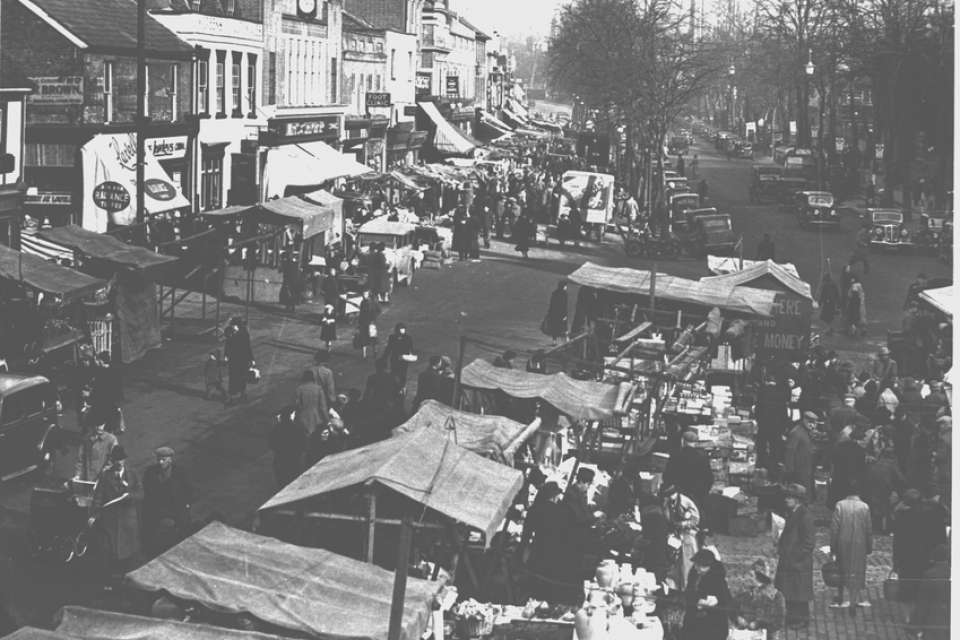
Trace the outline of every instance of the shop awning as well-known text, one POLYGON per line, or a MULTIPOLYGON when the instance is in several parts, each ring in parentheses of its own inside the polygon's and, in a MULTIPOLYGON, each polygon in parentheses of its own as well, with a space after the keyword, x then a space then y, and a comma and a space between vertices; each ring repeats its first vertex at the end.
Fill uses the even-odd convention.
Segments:
POLYGON ((123 268, 141 272, 145 275, 151 276, 162 268, 176 261, 178 257, 159 254, 145 248, 128 244, 112 236, 92 232, 75 225, 69 225, 38 232, 37 236, 45 240, 65 246, 82 255, 93 259, 106 261, 123 268))
POLYGON ((304 240, 311 238, 325 231, 336 228, 338 217, 342 215, 342 200, 324 191, 320 190, 312 193, 266 201, 255 207, 250 219, 265 224, 293 224, 299 227, 304 240))
POLYGON ((920 298, 927 302, 946 315, 952 321, 954 299, 953 292, 953 285, 945 287, 925 290, 920 293, 920 298))
POLYGON ((488 545, 524 481, 521 472, 484 458, 447 440, 440 439, 430 430, 420 430, 356 449, 324 458, 263 505, 261 511, 287 506, 341 489, 373 481, 453 519, 483 531, 488 545))
MULTIPOLYGON (((126 584, 152 592, 166 590, 175 597, 198 602, 217 611, 250 614, 259 619, 286 629, 326 640, 387 640, 394 578, 394 573, 377 566, 341 556, 326 550, 297 546, 242 531, 215 522, 125 577, 126 584)), ((405 640, 418 640, 428 627, 434 597, 442 588, 442 583, 412 578, 407 579, 401 638, 405 640)))
POLYGON ((370 168, 345 155, 339 153, 324 142, 317 141, 290 145, 284 145, 268 151, 263 180, 266 198, 283 197, 288 186, 318 186, 325 182, 341 178, 353 177, 371 172, 370 168))
POLYGON ((278 636, 211 626, 204 624, 138 616, 73 606, 68 606, 60 610, 56 616, 60 622, 55 632, 58 637, 79 640, 279 640, 278 636))
MULTIPOLYGON (((108 221, 121 226, 136 223, 137 180, 136 161, 137 137, 135 133, 120 134, 97 134, 81 148, 83 175, 83 228, 100 233, 107 232, 108 221)), ((182 208, 189 208, 191 204, 152 154, 147 153, 145 157, 144 174, 144 203, 147 215, 153 215, 182 208)))
MULTIPOLYGON (((656 277, 656 296, 661 299, 730 311, 763 317, 772 317, 778 292, 747 287, 724 287, 658 273, 656 277)), ((610 268, 587 262, 569 276, 569 280, 577 284, 624 294, 650 296, 651 272, 624 268, 610 268)))
POLYGON ((427 188, 416 183, 411 179, 398 171, 391 171, 389 175, 400 184, 406 188, 417 191, 422 191, 427 188))
POLYGON ((107 281, 92 277, 75 270, 52 263, 33 255, 16 251, 0 244, 0 277, 9 281, 19 283, 38 291, 60 297, 65 302, 94 292, 107 286, 107 281))
POLYGON ((455 155, 465 155, 470 153, 481 144, 476 140, 460 131, 446 120, 441 114, 433 102, 419 102, 419 106, 435 125, 435 130, 432 138, 434 147, 441 153, 455 155))
POLYGON ((496 367, 484 360, 475 360, 461 371, 461 382, 466 387, 491 390, 501 390, 508 395, 519 398, 540 398, 574 419, 591 421, 608 419, 614 416, 619 390, 617 385, 588 381, 575 380, 563 373, 546 375, 496 367))
POLYGON ((432 400, 428 400, 419 406, 419 410, 404 423, 393 430, 394 436, 421 430, 431 431, 436 437, 449 439, 462 447, 478 454, 504 461, 511 466, 513 454, 539 428, 539 421, 526 425, 501 416, 481 415, 463 412, 432 400))

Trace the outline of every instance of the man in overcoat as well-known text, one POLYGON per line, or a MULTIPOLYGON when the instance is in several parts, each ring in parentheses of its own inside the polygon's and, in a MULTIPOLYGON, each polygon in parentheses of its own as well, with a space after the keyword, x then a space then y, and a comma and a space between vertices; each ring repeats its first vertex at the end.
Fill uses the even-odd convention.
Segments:
POLYGON ((786 618, 788 626, 793 629, 801 629, 808 626, 810 619, 810 602, 814 599, 813 580, 813 553, 816 542, 816 535, 813 517, 805 505, 808 493, 803 485, 794 483, 788 485, 784 491, 788 512, 783 530, 778 541, 778 564, 774 585, 784 596, 786 603, 786 618))
POLYGON ((112 569, 111 573, 122 573, 122 562, 140 552, 140 505, 144 497, 140 476, 134 470, 126 468, 125 462, 127 455, 122 445, 118 445, 111 450, 110 463, 100 476, 94 489, 93 501, 88 525, 95 528, 94 535, 98 537, 108 565, 112 569))
POLYGON ((804 413, 800 422, 795 425, 788 435, 785 446, 784 471, 784 481, 799 484, 805 488, 806 494, 811 499, 815 497, 814 482, 814 452, 812 439, 810 433, 816 427, 817 417, 815 413, 809 411, 804 413))

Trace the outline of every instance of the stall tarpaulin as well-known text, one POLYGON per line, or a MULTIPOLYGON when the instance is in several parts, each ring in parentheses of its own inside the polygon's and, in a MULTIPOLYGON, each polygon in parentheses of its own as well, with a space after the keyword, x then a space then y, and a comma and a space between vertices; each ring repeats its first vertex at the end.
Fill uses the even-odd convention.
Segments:
POLYGON ((153 277, 158 269, 168 266, 177 260, 177 257, 160 254, 145 248, 126 243, 112 236, 90 231, 76 225, 67 225, 37 232, 36 236, 51 242, 68 247, 82 256, 115 264, 119 267, 139 272, 148 277, 153 277))
MULTIPOLYGON (((119 225, 130 225, 137 221, 136 209, 137 191, 136 153, 137 137, 135 133, 97 134, 81 148, 83 171, 83 190, 82 227, 88 230, 101 233, 107 231, 108 223, 119 225)), ((145 157, 144 173, 145 215, 152 215, 183 208, 190 208, 190 204, 153 155, 148 153, 145 157)))
POLYGON ((943 313, 952 321, 954 299, 953 294, 953 287, 952 286, 943 287, 935 289, 928 289, 921 292, 920 298, 929 303, 943 313))
POLYGON ((285 196, 286 188, 292 186, 318 186, 325 182, 341 178, 353 177, 373 172, 373 170, 350 157, 339 153, 334 149, 322 141, 317 141, 290 145, 284 145, 269 150, 263 176, 264 190, 264 197, 268 199, 285 196))
POLYGON ((615 413, 620 387, 616 385, 591 381, 576 380, 563 373, 547 375, 495 367, 485 360, 475 360, 461 371, 461 382, 464 387, 491 390, 501 390, 508 395, 519 398, 540 398, 574 419, 591 421, 611 419, 615 413))
MULTIPOLYGON (((328 640, 387 640, 394 579, 394 572, 324 550, 298 546, 234 529, 214 521, 202 530, 125 577, 126 584, 152 592, 165 590, 175 597, 198 602, 211 609, 235 613, 249 613, 257 618, 285 629, 328 640)), ((401 639, 418 640, 428 627, 434 598, 444 584, 410 577, 407 581, 401 639)))
MULTIPOLYGON (((656 277, 656 297, 666 300, 712 308, 717 306, 723 311, 731 311, 759 317, 771 317, 775 308, 777 292, 740 286, 724 288, 720 286, 658 273, 656 277)), ((650 296, 651 276, 650 271, 605 267, 587 262, 567 277, 572 283, 618 293, 646 296, 650 296)))
POLYGON ((438 439, 432 430, 423 429, 363 447, 327 457, 306 471, 262 506, 261 511, 287 506, 341 489, 374 481, 431 509, 484 532, 488 545, 523 483, 523 474, 519 471, 486 459, 445 439, 438 439))
POLYGON ((30 254, 19 252, 0 244, 0 277, 9 281, 19 283, 38 291, 60 297, 64 301, 69 301, 95 292, 109 285, 108 281, 92 277, 70 268, 63 267, 30 254))
POLYGON ((460 446, 481 455, 495 455, 512 466, 512 456, 518 449, 539 427, 539 421, 526 425, 501 416, 475 414, 463 412, 433 400, 427 400, 419 407, 417 412, 404 423, 393 430, 395 436, 420 430, 427 430, 453 441, 460 446))
POLYGON ((56 616, 61 620, 55 632, 59 637, 80 640, 279 640, 278 636, 249 631, 244 631, 195 623, 125 614, 74 606, 69 606, 61 609, 56 616))

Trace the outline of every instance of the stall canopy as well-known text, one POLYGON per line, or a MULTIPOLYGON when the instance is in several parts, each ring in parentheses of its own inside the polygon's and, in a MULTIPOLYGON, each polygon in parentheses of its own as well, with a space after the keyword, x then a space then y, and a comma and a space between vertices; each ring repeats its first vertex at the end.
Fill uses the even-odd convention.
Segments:
POLYGON ((920 297, 946 315, 952 321, 954 299, 953 294, 953 285, 935 289, 929 289, 921 292, 920 297))
POLYGON ((479 145, 476 141, 459 130, 447 121, 432 102, 418 102, 419 106, 435 125, 435 131, 432 139, 433 145, 439 153, 454 155, 465 155, 470 153, 479 145))
POLYGON ((298 227, 304 240, 308 239, 337 226, 337 221, 342 215, 342 200, 322 190, 307 194, 290 196, 264 202, 254 208, 253 220, 266 224, 292 224, 298 227))
POLYGON ((501 416, 480 415, 459 411, 448 406, 432 400, 428 400, 419 406, 418 411, 403 424, 393 430, 394 436, 425 430, 452 441, 462 447, 481 455, 494 457, 512 466, 512 457, 518 449, 539 427, 539 421, 526 425, 501 416))
POLYGON ((522 472, 484 458, 447 440, 438 438, 433 430, 422 429, 370 445, 325 458, 309 469, 261 507, 261 511, 290 505, 338 490, 374 481, 431 509, 484 532, 489 543, 523 483, 522 472))
MULTIPOLYGON (((745 287, 724 287, 658 273, 656 277, 656 296, 661 299, 709 307, 717 307, 724 311, 730 311, 769 318, 773 314, 777 292, 745 287)), ((569 280, 580 285, 619 293, 649 296, 652 276, 649 271, 605 267, 588 262, 569 276, 569 280)))
POLYGON ((578 420, 605 420, 614 416, 619 390, 618 386, 599 382, 574 380, 563 373, 545 375, 495 367, 487 361, 476 360, 461 371, 461 382, 466 387, 490 390, 501 390, 508 395, 519 398, 540 398, 560 411, 578 420))
POLYGON ((16 251, 0 244, 0 278, 10 281, 20 283, 35 290, 60 297, 64 302, 85 296, 107 286, 107 281, 89 276, 78 271, 49 262, 36 256, 16 251))
MULTIPOLYGON (((734 257, 729 257, 708 255, 707 260, 709 272, 715 275, 724 275, 746 269, 762 263, 762 261, 744 260, 740 260, 734 257)), ((776 263, 794 277, 800 278, 795 266, 791 263, 776 263)))
POLYGON ((147 277, 151 277, 162 268, 171 264, 178 259, 174 256, 168 256, 153 252, 148 249, 123 242, 112 236, 92 232, 75 225, 66 226, 40 231, 37 235, 43 239, 67 247, 88 258, 106 261, 122 268, 140 272, 147 277))
POLYGON ((278 636, 211 626, 192 622, 183 622, 117 613, 80 607, 69 606, 61 609, 57 616, 61 621, 56 630, 57 637, 81 640, 278 640, 278 636))
MULTIPOLYGON (((163 589, 175 597, 198 602, 211 609, 236 613, 247 613, 282 628, 329 640, 387 640, 394 575, 385 569, 338 555, 326 550, 301 547, 245 532, 215 522, 127 576, 126 583, 153 592, 163 589)), ((428 627, 433 599, 442 587, 442 583, 408 577, 401 635, 404 640, 418 640, 428 627)))
POLYGON ((765 280, 772 280, 778 282, 796 294, 807 298, 812 299, 810 285, 781 265, 775 262, 768 260, 754 263, 752 266, 726 274, 701 278, 700 282, 717 285, 723 288, 732 287, 737 287, 765 280))
POLYGON ((358 176, 372 171, 371 169, 348 156, 339 153, 328 145, 319 141, 289 145, 284 145, 268 151, 266 164, 263 177, 265 198, 284 197, 287 187, 296 186, 300 187, 318 185, 335 179, 358 176))

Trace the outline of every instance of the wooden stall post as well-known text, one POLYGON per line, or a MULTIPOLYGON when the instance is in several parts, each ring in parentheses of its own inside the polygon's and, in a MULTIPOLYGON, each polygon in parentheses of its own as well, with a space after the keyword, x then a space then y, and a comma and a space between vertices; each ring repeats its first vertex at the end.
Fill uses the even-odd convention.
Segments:
POLYGON ((411 518, 407 516, 403 520, 401 527, 399 553, 395 575, 388 631, 388 640, 401 640, 405 595, 407 580, 409 555, 412 541, 413 527, 411 518))

